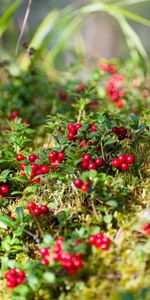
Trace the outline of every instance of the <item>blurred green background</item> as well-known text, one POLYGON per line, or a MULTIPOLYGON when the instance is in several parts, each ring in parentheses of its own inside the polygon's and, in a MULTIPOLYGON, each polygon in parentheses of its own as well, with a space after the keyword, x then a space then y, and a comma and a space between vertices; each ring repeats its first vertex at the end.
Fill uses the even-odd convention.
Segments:
MULTIPOLYGON (((128 48, 121 29, 116 19, 108 12, 98 12, 90 13, 79 26, 79 32, 75 30, 69 33, 68 37, 61 46, 61 51, 63 52, 69 40, 69 48, 72 52, 72 47, 78 52, 88 59, 89 62, 104 57, 108 58, 113 57, 126 58, 129 54, 128 48)), ((89 4, 95 5, 95 3, 103 3, 107 5, 115 4, 124 9, 124 8, 128 11, 144 18, 144 20, 150 20, 150 1, 127 0, 123 1, 109 1, 67 0, 33 0, 27 23, 19 46, 21 49, 23 43, 25 42, 29 43, 36 32, 39 25, 45 18, 49 12, 58 11, 67 10, 68 5, 73 5, 72 10, 77 9, 89 4)), ((17 42, 22 25, 28 2, 27 0, 23 0, 12 17, 11 21, 8 26, 7 29, 1 38, 0 43, 1 48, 0 51, 1 58, 7 58, 8 55, 14 56, 17 42)), ((134 30, 149 55, 150 51, 150 45, 149 41, 150 27, 150 23, 146 26, 140 22, 135 21, 126 15, 124 15, 125 19, 127 17, 128 22, 134 30)), ((70 28, 70 21, 67 21, 61 25, 61 30, 59 30, 53 38, 47 45, 49 50, 55 43, 58 44, 64 37, 63 28, 70 28)), ((0 0, 0 15, 2 16, 15 1, 9 0, 0 0)), ((73 59, 68 52, 64 59, 69 62, 73 59)), ((61 15, 59 15, 57 20, 61 20, 61 15)), ((132 42, 132 33, 130 39, 132 42)), ((137 47, 138 49, 138 42, 137 47)))

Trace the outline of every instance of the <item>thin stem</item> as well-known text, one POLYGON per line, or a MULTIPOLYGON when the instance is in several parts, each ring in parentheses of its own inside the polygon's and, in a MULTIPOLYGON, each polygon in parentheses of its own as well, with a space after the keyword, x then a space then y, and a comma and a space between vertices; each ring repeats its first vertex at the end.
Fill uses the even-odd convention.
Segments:
POLYGON ((103 145, 103 141, 102 138, 100 142, 102 155, 103 160, 105 160, 104 150, 103 145))
POLYGON ((27 23, 30 11, 31 10, 32 0, 29 0, 28 3, 24 18, 22 25, 22 26, 19 37, 17 43, 16 47, 15 56, 17 56, 20 43, 21 40, 25 30, 27 23))
POLYGON ((41 234, 41 235, 43 238, 44 234, 41 227, 40 228, 40 224, 37 219, 38 218, 34 218, 36 225, 38 229, 41 234))
POLYGON ((100 219, 98 215, 94 204, 94 200, 92 200, 91 203, 93 211, 94 214, 98 222, 100 221, 100 219))

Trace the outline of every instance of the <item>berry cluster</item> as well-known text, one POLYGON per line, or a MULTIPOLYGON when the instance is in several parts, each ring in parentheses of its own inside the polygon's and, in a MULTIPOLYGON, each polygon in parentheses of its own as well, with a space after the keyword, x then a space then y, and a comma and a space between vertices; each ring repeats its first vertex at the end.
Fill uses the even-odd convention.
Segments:
MULTIPOLYGON (((9 120, 14 120, 19 117, 21 117, 21 115, 19 111, 12 111, 9 115, 8 114, 6 118, 9 120)), ((29 121, 25 119, 24 120, 23 118, 22 123, 29 125, 29 121)))
POLYGON ((62 151, 59 152, 53 151, 49 153, 48 158, 53 168, 53 169, 57 169, 59 165, 65 158, 65 153, 62 151))
MULTIPOLYGON (((31 167, 32 171, 29 181, 31 182, 34 181, 35 183, 39 183, 41 180, 41 178, 40 177, 34 178, 39 175, 43 175, 49 173, 50 169, 51 168, 47 165, 46 165, 35 163, 36 159, 40 159, 39 155, 35 154, 30 154, 27 160, 27 162, 23 162, 20 164, 21 176, 26 176, 26 173, 24 171, 25 167, 29 165, 31 167)), ((16 157, 17 161, 22 161, 26 160, 26 158, 23 154, 19 153, 16 157)))
POLYGON ((104 163, 103 159, 100 157, 99 157, 96 159, 92 161, 91 158, 92 160, 92 156, 88 153, 87 153, 83 155, 82 158, 83 159, 81 163, 80 164, 82 168, 82 169, 87 170, 95 170, 102 166, 104 163))
POLYGON ((82 192, 87 192, 89 190, 91 183, 91 182, 92 181, 88 180, 84 183, 80 178, 76 178, 74 182, 74 186, 77 188, 81 189, 82 192))
POLYGON ((124 140, 122 139, 126 138, 128 131, 126 128, 122 127, 112 127, 112 132, 116 134, 117 134, 119 140, 124 140))
POLYGON ((120 74, 113 74, 107 84, 106 89, 107 94, 117 106, 118 108, 122 108, 126 103, 126 100, 122 98, 125 96, 124 83, 124 75, 120 74))
POLYGON ((41 262, 46 265, 49 265, 50 261, 50 256, 49 249, 45 247, 46 248, 43 248, 39 249, 39 252, 42 257, 42 258, 41 262))
POLYGON ((26 276, 25 272, 21 271, 17 271, 16 269, 10 269, 9 271, 4 274, 4 278, 7 280, 6 285, 9 288, 15 288, 17 286, 22 284, 23 283, 26 276))
MULTIPOLYGON (((78 123, 74 124, 71 123, 67 125, 68 134, 67 136, 69 140, 76 141, 76 139, 78 131, 83 125, 82 123, 78 123)), ((97 125, 93 124, 89 124, 89 130, 92 131, 97 131, 97 125)), ((80 146, 84 147, 88 145, 89 145, 89 141, 82 141, 80 145, 80 146), (85 142, 85 146, 84 144, 85 142)))
MULTIPOLYGON (((68 274, 72 274, 72 275, 76 274, 77 270, 81 269, 83 267, 83 263, 82 256, 80 253, 75 254, 64 251, 63 247, 64 239, 60 237, 55 240, 55 243, 52 250, 52 257, 51 259, 55 262, 59 262, 62 268, 67 271, 68 274)), ((48 265, 50 262, 50 252, 48 248, 41 248, 39 251, 39 252, 42 257, 42 263, 48 265)))
POLYGON ((75 138, 79 129, 83 126, 82 125, 81 123, 77 123, 75 124, 68 124, 67 128, 68 130, 68 135, 67 136, 69 140, 75 140, 75 138))
POLYGON ((12 120, 18 118, 16 117, 20 117, 20 112, 18 111, 13 111, 6 117, 10 120, 12 120))
POLYGON ((118 169, 119 170, 124 171, 128 170, 130 164, 134 164, 135 160, 135 159, 134 155, 130 154, 124 154, 120 155, 120 156, 113 159, 112 161, 112 165, 113 167, 118 169))
POLYGON ((63 244, 64 240, 61 238, 57 238, 55 242, 55 244, 53 250, 53 260, 55 261, 59 261, 63 269, 64 269, 68 272, 66 273, 72 274, 72 275, 76 273, 79 268, 80 270, 83 266, 82 255, 79 253, 75 254, 67 252, 66 253, 63 249, 63 244))
POLYGON ((27 207, 29 211, 30 215, 37 217, 41 216, 42 215, 47 215, 49 212, 49 208, 45 205, 37 205, 35 202, 31 201, 32 202, 28 202, 27 207))
POLYGON ((9 192, 9 185, 7 184, 1 183, 0 186, 0 198, 2 198, 6 196, 9 192))
POLYGON ((99 69, 105 72, 112 74, 116 73, 117 69, 117 68, 114 64, 108 63, 100 63, 98 66, 99 69))
POLYGON ((106 236, 102 233, 101 232, 94 235, 91 235, 88 239, 88 243, 92 244, 93 245, 97 248, 101 248, 101 250, 106 251, 108 250, 111 242, 110 238, 106 236))

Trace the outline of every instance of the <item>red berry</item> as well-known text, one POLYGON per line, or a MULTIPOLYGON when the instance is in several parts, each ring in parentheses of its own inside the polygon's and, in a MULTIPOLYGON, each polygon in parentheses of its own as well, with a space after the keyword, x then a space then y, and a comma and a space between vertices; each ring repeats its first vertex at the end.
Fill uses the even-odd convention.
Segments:
POLYGON ((88 141, 82 141, 79 146, 83 148, 87 147, 89 143, 88 141))
POLYGON ((20 116, 20 113, 17 111, 13 111, 13 113, 12 111, 8 117, 8 119, 14 119, 20 116))
POLYGON ((82 126, 82 124, 81 123, 77 123, 75 126, 76 130, 79 130, 82 126))
POLYGON ((54 169, 56 169, 60 166, 58 165, 62 162, 60 160, 56 159, 54 163, 52 163, 53 170, 54 169))
POLYGON ((19 271, 17 275, 17 277, 21 279, 22 281, 24 279, 26 275, 24 271, 19 271))
POLYGON ((12 288, 16 287, 17 283, 16 278, 12 278, 11 281, 7 281, 6 283, 6 287, 11 288, 12 288))
POLYGON ((88 239, 88 241, 90 244, 94 244, 96 240, 96 236, 95 235, 91 235, 88 239))
POLYGON ((56 252, 56 253, 53 254, 53 260, 56 261, 60 261, 61 259, 61 254, 56 252))
POLYGON ((119 128, 117 127, 112 127, 112 132, 119 133, 119 128))
POLYGON ((109 243, 104 243, 101 245, 101 249, 104 251, 107 251, 109 248, 109 243))
POLYGON ((89 187, 90 187, 91 183, 90 179, 89 181, 88 179, 85 183, 86 186, 89 187))
POLYGON ((41 180, 41 178, 34 178, 34 182, 37 183, 39 183, 41 180))
POLYGON ((80 163, 80 164, 82 168, 82 169, 87 170, 88 166, 88 161, 85 160, 80 163))
POLYGON ((133 164, 135 162, 135 158, 134 155, 131 155, 127 154, 126 157, 126 162, 129 164, 133 164))
POLYGON ((81 179, 77 178, 76 178, 74 182, 74 186, 77 188, 81 188, 81 187, 83 183, 81 179))
POLYGON ((82 157, 84 161, 90 161, 92 157, 91 156, 89 153, 87 153, 82 156, 82 157))
POLYGON ((31 210, 33 209, 37 206, 35 202, 31 201, 27 203, 27 207, 30 211, 31 210))
POLYGON ((59 98, 63 101, 67 101, 68 97, 68 94, 64 91, 63 90, 59 92, 59 98))
POLYGON ((6 272, 4 276, 6 279, 10 279, 10 275, 12 278, 12 276, 16 276, 17 272, 15 268, 10 269, 7 273, 6 272))
POLYGON ((150 223, 144 223, 143 225, 142 223, 142 228, 149 237, 150 235, 150 223))
POLYGON ((18 155, 17 153, 16 160, 21 161, 26 159, 26 158, 23 154, 19 153, 18 155))
POLYGON ((21 163, 19 167, 21 169, 19 170, 24 170, 24 169, 27 165, 25 163, 21 163))
POLYGON ((96 163, 94 162, 89 162, 88 166, 88 170, 95 170, 96 168, 96 163))
POLYGON ((81 269, 83 267, 83 263, 81 259, 76 257, 76 259, 75 257, 73 262, 75 269, 81 269))
POLYGON ((117 102, 117 106, 119 109, 123 108, 126 104, 126 100, 124 99, 122 99, 117 102))
POLYGON ((89 188, 86 184, 82 184, 81 188, 82 192, 87 192, 89 188))
POLYGON ((60 153, 59 151, 57 156, 58 160, 63 161, 65 157, 65 154, 62 150, 60 153))
POLYGON ((48 165, 42 165, 40 168, 41 174, 45 174, 49 173, 50 169, 48 165))
POLYGON ((74 124, 68 124, 67 128, 70 133, 76 134, 77 128, 76 130, 76 125, 74 124))
POLYGON ((41 214, 41 210, 40 206, 38 206, 33 209, 31 214, 34 216, 40 216, 41 214))
POLYGON ((11 211, 7 211, 9 212, 5 215, 9 216, 12 220, 16 221, 16 218, 12 216, 12 215, 11 211))
POLYGON ((40 205, 39 207, 41 211, 42 212, 40 213, 45 215, 49 213, 49 208, 45 205, 40 205))
POLYGON ((103 165, 104 163, 103 159, 101 158, 97 158, 95 161, 96 166, 99 167, 103 165))
POLYGON ((122 134, 120 135, 126 136, 128 131, 127 130, 127 129, 123 127, 119 127, 118 130, 119 134, 122 134))
POLYGON ((35 171, 37 172, 33 172, 32 176, 35 176, 40 175, 44 173, 41 168, 43 166, 39 166, 39 169, 35 171))
POLYGON ((28 158, 28 159, 30 162, 34 162, 37 158, 36 154, 30 154, 28 158))
POLYGON ((2 184, 0 187, 0 192, 5 195, 7 195, 9 192, 9 186, 6 184, 2 184))
POLYGON ((49 258, 45 257, 41 260, 42 264, 49 265, 49 258))
POLYGON ((97 126, 93 124, 93 125, 90 126, 91 131, 97 131, 97 126))
POLYGON ((60 253, 62 249, 62 245, 58 244, 56 244, 53 249, 54 253, 60 253))
POLYGON ((3 198, 4 196, 1 192, 0 194, 0 198, 3 198))
POLYGON ((118 158, 122 164, 123 163, 127 161, 126 160, 127 155, 125 154, 123 154, 118 157, 118 158))
POLYGON ((53 151, 54 152, 50 152, 48 156, 50 162, 54 162, 57 158, 57 152, 53 151))
POLYGON ((102 246, 102 239, 101 238, 97 238, 96 236, 96 239, 94 243, 94 246, 98 248, 102 246))
POLYGON ((120 167, 121 170, 124 171, 128 170, 128 164, 126 163, 122 163, 120 167))
POLYGON ((35 163, 31 163, 30 166, 32 169, 32 171, 36 173, 39 168, 39 165, 35 163))
POLYGON ((121 163, 119 159, 120 158, 114 158, 112 161, 112 166, 116 168, 118 168, 119 167, 121 163))
POLYGON ((75 137, 75 133, 69 132, 68 135, 67 135, 69 140, 74 140, 75 137))
POLYGON ((48 248, 44 247, 46 248, 43 248, 39 249, 39 253, 43 256, 49 256, 49 252, 48 248))

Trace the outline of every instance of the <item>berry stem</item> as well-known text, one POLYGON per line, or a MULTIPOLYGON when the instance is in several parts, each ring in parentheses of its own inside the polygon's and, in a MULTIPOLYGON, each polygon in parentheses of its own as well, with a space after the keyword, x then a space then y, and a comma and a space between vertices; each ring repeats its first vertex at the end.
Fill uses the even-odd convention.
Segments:
POLYGON ((41 227, 39 222, 38 221, 36 217, 34 217, 35 222, 38 229, 42 237, 44 236, 44 234, 41 227))
POLYGON ((102 137, 100 142, 102 155, 103 160, 105 160, 104 150, 103 145, 103 140, 102 137))

